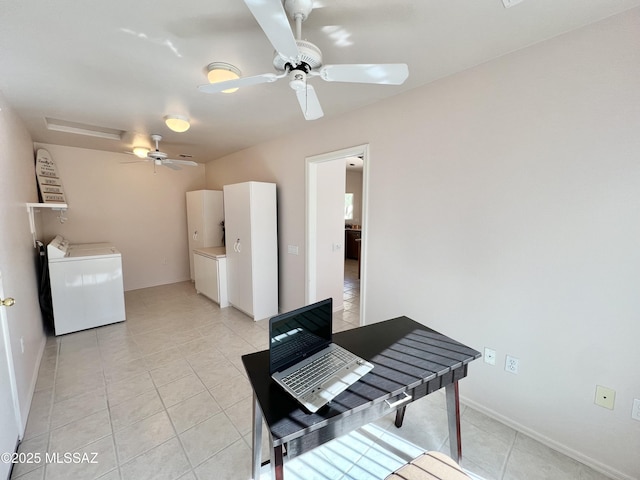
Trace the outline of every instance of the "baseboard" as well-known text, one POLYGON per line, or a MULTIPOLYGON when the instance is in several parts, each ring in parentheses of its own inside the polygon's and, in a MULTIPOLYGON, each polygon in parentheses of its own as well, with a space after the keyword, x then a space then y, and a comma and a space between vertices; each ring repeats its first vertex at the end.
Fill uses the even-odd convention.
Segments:
POLYGON ((549 438, 502 415, 478 403, 463 396, 460 396, 460 401, 475 410, 508 426, 521 433, 525 434, 548 447, 561 453, 615 480, 638 480, 627 475, 608 465, 595 461, 591 458, 583 454, 549 438))
POLYGON ((20 422, 19 423, 19 438, 21 442, 25 432, 29 414, 34 395, 40 367, 45 348, 46 347, 47 337, 44 333, 37 357, 36 363, 36 367, 32 375, 30 385, 29 387, 28 400, 25 405, 25 412, 22 411, 18 412, 20 422))

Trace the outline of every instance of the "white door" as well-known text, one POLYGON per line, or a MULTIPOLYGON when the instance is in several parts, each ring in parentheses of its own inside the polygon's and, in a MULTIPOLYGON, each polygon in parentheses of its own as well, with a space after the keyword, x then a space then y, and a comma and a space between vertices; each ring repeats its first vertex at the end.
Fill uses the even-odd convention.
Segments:
MULTIPOLYGON (((6 309, 11 307, 0 306, 0 453, 14 452, 19 436, 18 422, 16 413, 15 398, 15 382, 13 378, 12 361, 8 331, 8 327, 6 309)), ((8 478, 11 464, 0 461, 0 479, 8 478)), ((0 271, 0 301, 5 299, 2 283, 2 275, 0 271)))
POLYGON ((346 162, 344 158, 317 164, 317 201, 316 228, 317 235, 316 252, 316 302, 331 297, 333 298, 333 310, 339 310, 343 309, 344 271, 345 253, 344 249, 345 237, 344 205, 346 170, 346 162))
POLYGON ((251 228, 250 187, 249 183, 224 186, 224 202, 225 218, 228 295, 229 303, 248 314, 253 316, 253 289, 251 256, 252 248, 251 228))

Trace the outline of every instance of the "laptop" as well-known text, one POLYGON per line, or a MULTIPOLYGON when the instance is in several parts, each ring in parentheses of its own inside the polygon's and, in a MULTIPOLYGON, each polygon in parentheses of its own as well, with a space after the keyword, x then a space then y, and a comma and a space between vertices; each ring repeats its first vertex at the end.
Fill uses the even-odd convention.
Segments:
POLYGON ((273 379, 287 392, 292 396, 309 412, 315 412, 353 384, 373 368, 372 364, 332 342, 332 298, 321 301, 271 318, 269 324, 270 343, 269 348, 270 373, 273 379))

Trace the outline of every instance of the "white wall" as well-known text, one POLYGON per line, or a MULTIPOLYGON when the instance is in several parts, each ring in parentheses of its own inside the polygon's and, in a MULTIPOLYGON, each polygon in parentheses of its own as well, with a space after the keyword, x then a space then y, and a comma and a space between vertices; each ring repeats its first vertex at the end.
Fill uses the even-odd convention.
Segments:
POLYGON ((67 221, 61 225, 55 214, 48 212, 43 215, 43 236, 47 242, 58 233, 74 243, 111 242, 122 252, 125 291, 186 280, 190 279, 186 215, 186 192, 204 188, 204 166, 186 167, 178 171, 158 166, 154 175, 152 163, 121 163, 136 160, 131 155, 46 144, 36 144, 36 148, 44 148, 50 153, 57 166, 64 188, 69 208, 66 214, 67 221))
POLYGON ((370 144, 367 269, 365 278, 367 323, 405 314, 481 350, 485 345, 498 350, 498 366, 476 361, 460 388, 465 400, 616 478, 640 478, 640 423, 631 419, 632 398, 640 398, 638 339, 640 335, 640 247, 640 134, 640 8, 590 26, 523 50, 345 116, 314 121, 292 135, 223 158, 206 165, 207 188, 220 188, 222 184, 260 178, 279 184, 280 309, 287 310, 304 304, 304 250, 297 256, 285 254, 287 244, 304 245, 304 157, 361 144, 370 144), (593 404, 596 383, 617 390, 615 410, 609 411, 593 404), (520 358, 520 374, 512 376, 501 368, 506 353, 520 358))
MULTIPOLYGON (((2 272, 4 291, 6 295, 15 298, 16 302, 14 306, 6 309, 19 401, 21 427, 24 431, 45 340, 38 300, 36 268, 36 251, 33 247, 26 207, 27 202, 37 202, 37 195, 34 164, 33 144, 29 134, 0 91, 0 173, 0 256, 0 268, 2 272), (24 353, 22 353, 20 339, 24 339, 24 353)), ((9 388, 3 384, 2 388, 9 388)))

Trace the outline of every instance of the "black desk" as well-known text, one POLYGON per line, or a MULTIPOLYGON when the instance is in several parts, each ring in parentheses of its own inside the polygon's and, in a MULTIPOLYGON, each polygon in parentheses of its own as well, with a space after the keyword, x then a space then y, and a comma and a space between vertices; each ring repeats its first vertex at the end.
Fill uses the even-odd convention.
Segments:
POLYGON ((327 405, 314 414, 308 414, 269 377, 268 350, 245 355, 242 359, 254 392, 252 462, 253 479, 258 480, 261 463, 261 442, 263 417, 270 436, 271 467, 274 480, 283 480, 283 455, 285 447, 287 457, 291 458, 356 429, 396 410, 396 426, 401 426, 406 405, 445 386, 451 450, 452 457, 459 461, 461 454, 458 381, 466 376, 468 363, 482 356, 479 352, 405 317, 394 319, 334 334, 333 341, 374 364, 374 369, 327 405))

